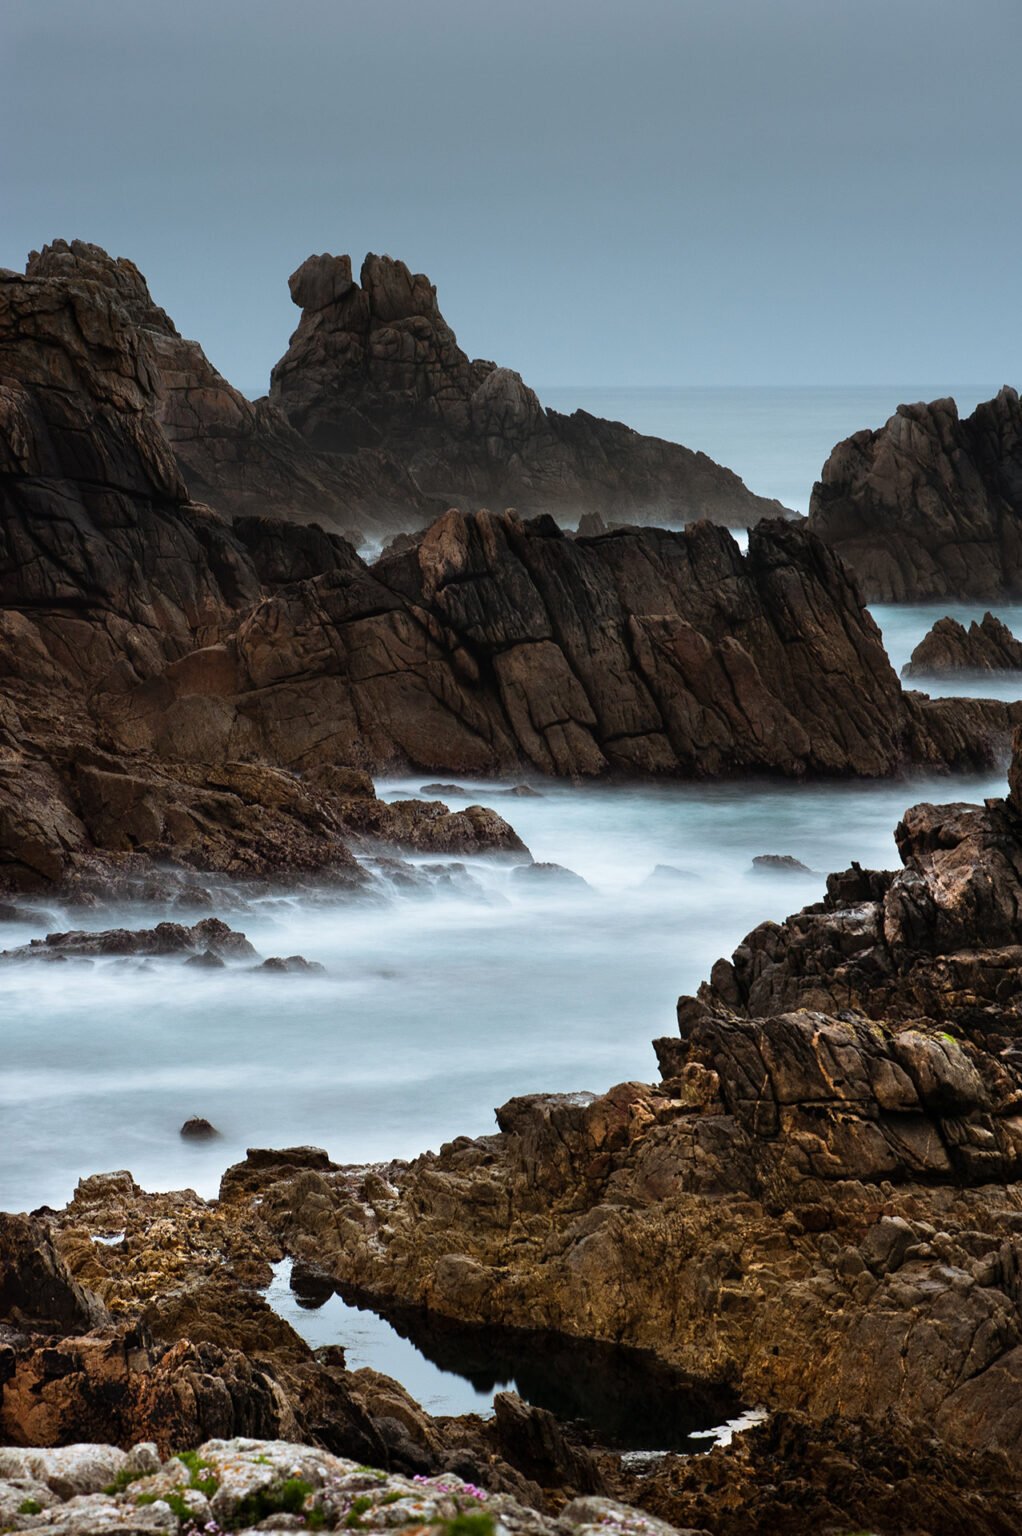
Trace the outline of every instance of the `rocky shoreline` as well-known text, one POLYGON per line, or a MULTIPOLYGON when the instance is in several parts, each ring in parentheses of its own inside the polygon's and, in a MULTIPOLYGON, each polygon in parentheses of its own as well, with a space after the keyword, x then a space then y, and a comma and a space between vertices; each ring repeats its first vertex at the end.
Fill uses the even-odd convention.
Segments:
MULTIPOLYGON (((825 901, 755 931, 678 1010, 679 1034, 656 1042, 662 1081, 621 1084, 602 1094, 532 1095, 501 1106, 496 1135, 454 1141, 411 1162, 342 1168, 317 1148, 254 1151, 224 1174, 218 1199, 144 1193, 126 1172, 84 1179, 68 1207, 0 1221, 2 1436, 13 1445, 55 1445, 101 1437, 125 1448, 150 1439, 163 1459, 175 1449, 269 1461, 281 1487, 279 1458, 340 1456, 389 1471, 395 1526, 405 1524, 403 1477, 454 1477, 507 1500, 507 1529, 576 1529, 590 1518, 579 1498, 622 1499, 645 1515, 600 1505, 599 1524, 653 1517, 718 1536, 746 1530, 1010 1532, 1022 1517, 1022 1482, 1014 1468, 1022 1427, 1022 1306, 1018 1284, 1022 1159, 1022 1063, 1017 1048, 1022 944, 1022 736, 1017 737, 1007 800, 909 809, 897 831, 902 871, 849 870, 829 877, 825 901), (702 1456, 665 1455, 641 1466, 508 1393, 492 1418, 430 1419, 398 1384, 369 1370, 348 1371, 341 1349, 311 1350, 261 1297, 273 1264, 290 1255, 297 1285, 342 1286, 361 1297, 490 1327, 526 1327, 638 1347, 707 1392, 722 1387, 769 1410, 767 1421, 702 1456), (289 1441, 287 1452, 218 1441, 289 1441)), ((59 1507, 12 1518, 13 1528, 92 1529, 59 1507)), ((150 1476, 181 1492, 182 1473, 146 1463, 150 1476)), ((318 1473, 302 1495, 304 1513, 317 1506, 318 1473)))

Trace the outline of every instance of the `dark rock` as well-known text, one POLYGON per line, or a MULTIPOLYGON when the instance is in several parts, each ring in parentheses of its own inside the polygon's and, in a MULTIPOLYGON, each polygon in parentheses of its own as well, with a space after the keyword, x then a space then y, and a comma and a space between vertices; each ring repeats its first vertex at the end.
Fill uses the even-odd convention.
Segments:
POLYGON ((420 794, 434 798, 449 795, 453 795, 461 797, 466 796, 470 793, 458 784, 440 783, 431 783, 421 787, 420 794))
POLYGON ((986 600, 1013 595, 1022 590, 1022 408, 1017 391, 1006 387, 962 421, 952 399, 902 406, 881 430, 859 432, 834 448, 812 493, 808 524, 856 573, 867 601, 986 600))
POLYGON ((767 854, 755 856, 752 861, 752 868, 755 873, 774 873, 804 875, 812 875, 813 871, 801 861, 790 855, 767 854))
POLYGON ((286 974, 325 974, 325 968, 321 963, 311 962, 298 954, 284 958, 278 957, 271 957, 262 962, 256 969, 263 972, 286 974))
POLYGON ((232 930, 218 918, 206 918, 191 927, 164 921, 152 929, 116 929, 97 932, 75 931, 48 934, 45 939, 32 940, 28 945, 2 952, 0 959, 15 960, 52 958, 54 954, 77 957, 124 956, 162 956, 188 954, 206 964, 205 954, 211 953, 214 958, 244 959, 254 957, 256 952, 245 936, 232 930))
POLYGON ((424 275, 411 273, 402 262, 369 254, 355 284, 349 257, 311 256, 290 278, 291 295, 303 314, 288 351, 272 372, 270 398, 310 447, 347 466, 381 454, 406 467, 419 504, 457 505, 468 512, 490 503, 574 519, 579 513, 612 512, 616 518, 712 519, 731 525, 782 512, 781 504, 753 495, 736 476, 702 455, 577 411, 570 418, 545 409, 516 372, 465 356, 439 310, 435 289, 424 275))
POLYGON ((512 878, 518 883, 524 883, 544 887, 592 889, 587 882, 578 874, 556 863, 542 862, 533 862, 532 864, 516 866, 512 871, 512 878))
POLYGON ((938 620, 913 651, 910 660, 902 670, 902 677, 948 676, 960 672, 984 672, 1022 670, 1022 645, 999 619, 987 611, 979 624, 972 620, 967 630, 954 619, 947 617, 938 620))
POLYGON ((208 969, 224 969, 226 964, 222 957, 212 950, 208 949, 187 958, 183 964, 194 967, 208 969))
POLYGON ((191 1117, 182 1124, 179 1134, 185 1139, 206 1140, 219 1138, 220 1133, 207 1119, 200 1117, 191 1117))

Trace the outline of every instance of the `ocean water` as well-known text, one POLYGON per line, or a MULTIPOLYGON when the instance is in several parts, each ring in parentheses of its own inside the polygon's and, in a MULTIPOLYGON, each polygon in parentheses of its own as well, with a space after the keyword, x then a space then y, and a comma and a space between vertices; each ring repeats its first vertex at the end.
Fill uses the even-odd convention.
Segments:
MULTIPOLYGON (((892 831, 905 806, 921 799, 980 799, 1005 789, 1001 773, 967 778, 857 784, 754 782, 577 787, 543 783, 541 798, 496 800, 539 860, 559 863, 583 877, 586 886, 522 881, 508 864, 476 859, 429 895, 387 886, 374 901, 262 899, 229 916, 264 956, 300 953, 326 967, 323 975, 272 975, 240 966, 206 972, 170 959, 3 966, 4 1058, 0 1084, 0 1209, 63 1204, 84 1173, 127 1167, 148 1188, 190 1187, 214 1195, 221 1171, 251 1146, 318 1143, 343 1163, 411 1156, 456 1135, 493 1131, 495 1107, 520 1092, 602 1090, 618 1081, 656 1076, 652 1037, 675 1030, 674 1005, 758 922, 790 913, 822 893, 824 872, 860 862, 888 867, 897 862, 892 831), (809 876, 752 873, 752 858, 763 853, 793 854, 815 872, 809 876), (208 1118, 223 1134, 211 1144, 182 1141, 178 1127, 193 1114, 208 1118)), ((112 917, 57 912, 39 918, 38 935, 55 926, 111 926, 112 917)), ((446 796, 453 808, 488 799, 491 786, 466 784, 464 794, 446 796)), ((26 942, 32 929, 0 924, 0 949, 26 942)), ((383 795, 407 796, 423 781, 412 778, 380 784, 383 795)), ((135 927, 164 915, 135 910, 114 916, 135 927)))
POLYGON ((641 432, 680 442, 735 470, 756 494, 776 498, 794 511, 807 512, 812 488, 833 446, 856 431, 881 427, 900 404, 953 396, 962 415, 969 414, 980 401, 994 397, 1003 380, 990 385, 957 385, 948 383, 803 387, 720 387, 624 388, 551 387, 537 391, 544 405, 566 413, 579 409, 623 422, 641 432))

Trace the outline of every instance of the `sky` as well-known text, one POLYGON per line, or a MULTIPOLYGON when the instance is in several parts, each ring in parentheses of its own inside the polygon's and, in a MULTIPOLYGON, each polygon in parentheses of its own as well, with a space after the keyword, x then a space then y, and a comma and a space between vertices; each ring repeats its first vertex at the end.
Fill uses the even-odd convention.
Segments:
POLYGON ((22 268, 28 251, 56 237, 89 239, 139 264, 157 300, 239 388, 261 391, 297 320, 286 277, 310 252, 389 253, 428 275, 465 350, 518 369, 534 386, 857 384, 910 380, 1019 382, 1017 272, 1022 226, 1017 125, 1022 6, 1018 0, 314 0, 0 0, 0 266, 22 268))

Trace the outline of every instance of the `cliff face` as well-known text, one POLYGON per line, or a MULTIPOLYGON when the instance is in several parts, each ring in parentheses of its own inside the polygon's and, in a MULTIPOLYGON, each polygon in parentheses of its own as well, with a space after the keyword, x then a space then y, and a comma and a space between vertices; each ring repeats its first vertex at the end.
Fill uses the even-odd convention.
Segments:
POLYGON ((842 557, 858 577, 867 601, 910 601, 939 598, 988 600, 1022 591, 1022 410, 1016 390, 1005 388, 962 421, 952 399, 901 407, 882 429, 857 433, 834 448, 812 493, 809 526, 842 557))
POLYGON ((436 512, 455 504, 468 511, 488 504, 513 505, 522 513, 548 512, 573 522, 586 512, 611 514, 615 520, 709 520, 741 527, 784 511, 779 503, 753 495, 736 475, 703 455, 578 411, 569 417, 546 409, 517 373, 488 361, 468 359, 439 309, 435 288, 423 274, 412 274, 403 262, 369 254, 355 282, 349 256, 312 256, 291 276, 291 295, 303 314, 288 351, 272 372, 270 398, 312 446, 348 461, 370 448, 384 449, 406 464, 412 481, 436 512))

